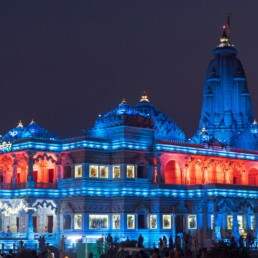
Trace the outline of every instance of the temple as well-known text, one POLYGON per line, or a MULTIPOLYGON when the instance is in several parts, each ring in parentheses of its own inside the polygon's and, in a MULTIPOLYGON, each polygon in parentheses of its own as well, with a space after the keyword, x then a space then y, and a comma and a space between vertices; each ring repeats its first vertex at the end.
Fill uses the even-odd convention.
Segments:
POLYGON ((61 238, 65 240, 66 248, 70 248, 80 239, 87 242, 94 241, 103 235, 111 234, 116 241, 122 241, 127 238, 136 240, 141 233, 146 247, 157 246, 159 238, 163 236, 182 239, 187 234, 193 238, 197 247, 209 246, 214 241, 225 240, 249 233, 258 238, 258 137, 258 126, 255 119, 250 95, 244 70, 237 56, 237 51, 230 41, 228 29, 225 27, 218 46, 213 51, 213 58, 208 67, 204 83, 203 102, 198 131, 189 139, 176 123, 160 110, 155 107, 144 91, 135 106, 128 104, 125 99, 112 110, 97 118, 92 128, 83 131, 82 135, 74 138, 62 139, 43 128, 35 120, 27 125, 20 123, 1 137, 0 154, 0 238, 6 249, 18 244, 22 240, 25 245, 34 246, 43 235, 49 244, 59 247, 61 238))

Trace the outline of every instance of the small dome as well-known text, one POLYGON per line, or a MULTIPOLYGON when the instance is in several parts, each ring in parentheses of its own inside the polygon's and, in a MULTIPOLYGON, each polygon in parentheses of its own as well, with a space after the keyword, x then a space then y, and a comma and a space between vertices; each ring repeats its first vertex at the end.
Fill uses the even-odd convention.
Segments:
POLYGON ((186 138, 184 133, 175 122, 174 122, 166 115, 154 107, 152 103, 149 100, 146 92, 144 92, 139 102, 137 103, 135 108, 130 105, 124 101, 120 104, 113 110, 105 114, 106 115, 99 116, 95 122, 94 127, 88 132, 91 136, 96 137, 102 137, 103 133, 96 130, 103 129, 118 126, 129 126, 154 129, 155 138, 159 139, 179 141, 185 141, 186 138))
POLYGON ((186 138, 184 133, 176 123, 170 119, 167 115, 163 113, 153 106, 153 105, 148 99, 146 92, 145 91, 142 98, 136 105, 135 110, 140 114, 149 116, 152 120, 154 124, 154 128, 156 129, 155 136, 157 138, 162 139, 166 139, 180 141, 185 141, 186 138))
POLYGON ((59 138, 45 129, 41 127, 36 123, 33 121, 26 127, 24 127, 20 121, 17 127, 14 128, 10 130, 5 134, 3 138, 7 141, 14 142, 12 141, 20 140, 24 139, 31 138, 35 139, 40 138, 51 140, 56 140, 59 138))
POLYGON ((105 128, 110 127, 119 126, 123 125, 140 127, 151 128, 153 127, 153 123, 148 115, 140 114, 136 110, 125 101, 123 100, 115 109, 109 112, 104 115, 98 117, 96 121, 95 120, 94 128, 105 128))

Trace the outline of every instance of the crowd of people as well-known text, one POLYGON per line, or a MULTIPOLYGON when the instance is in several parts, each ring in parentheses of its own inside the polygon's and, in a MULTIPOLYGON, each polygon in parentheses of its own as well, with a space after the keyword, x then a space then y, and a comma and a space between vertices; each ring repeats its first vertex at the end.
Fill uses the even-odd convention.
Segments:
POLYGON ((22 250, 16 253, 12 251, 14 250, 10 250, 7 252, 1 252, 0 254, 0 258, 56 258, 54 253, 48 250, 41 252, 37 253, 36 250, 22 250))

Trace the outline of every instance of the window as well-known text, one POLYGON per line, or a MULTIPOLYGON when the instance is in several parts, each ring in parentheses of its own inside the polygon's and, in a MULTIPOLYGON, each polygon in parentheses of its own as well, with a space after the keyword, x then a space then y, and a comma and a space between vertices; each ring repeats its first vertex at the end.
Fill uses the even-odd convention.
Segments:
POLYGON ((150 215, 150 229, 157 229, 157 215, 150 215))
POLYGON ((113 178, 120 178, 120 166, 116 165, 118 166, 113 166, 113 178))
POLYGON ((118 214, 116 214, 112 216, 112 223, 113 225, 112 224, 113 229, 120 229, 120 215, 118 214))
POLYGON ((75 165, 75 178, 79 178, 82 177, 82 165, 75 165))
POLYGON ((250 229, 253 230, 254 230, 254 216, 252 216, 254 215, 250 216, 250 229))
POLYGON ((227 215, 227 228, 228 230, 232 230, 233 224, 233 216, 231 215, 227 215))
POLYGON ((162 225, 163 229, 171 229, 171 215, 163 215, 162 218, 162 225))
POLYGON ((211 223, 210 228, 213 229, 214 229, 214 215, 211 215, 211 223))
POLYGON ((108 166, 100 166, 100 178, 108 178, 108 166))
POLYGON ((97 178, 98 176, 98 166, 94 165, 90 165, 89 168, 89 177, 92 177, 97 178))
POLYGON ((74 217, 74 229, 82 229, 82 214, 75 214, 74 217))
POLYGON ((89 228, 92 229, 108 229, 108 215, 89 215, 89 228))
POLYGON ((127 217, 127 229, 135 229, 135 215, 131 214, 128 214, 127 217))
POLYGON ((127 165, 127 178, 134 178, 135 176, 135 170, 134 166, 130 165, 127 165))
POLYGON ((188 218, 188 229, 197 229, 197 222, 196 215, 189 215, 188 218))
POLYGON ((242 215, 238 215, 237 217, 238 225, 238 229, 241 230, 243 229, 243 216, 242 215))

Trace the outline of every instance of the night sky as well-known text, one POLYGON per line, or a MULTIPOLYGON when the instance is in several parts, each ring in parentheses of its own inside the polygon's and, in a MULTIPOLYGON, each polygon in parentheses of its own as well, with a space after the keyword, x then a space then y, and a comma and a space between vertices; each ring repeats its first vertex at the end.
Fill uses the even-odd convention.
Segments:
POLYGON ((156 107, 171 117, 189 137, 196 132, 200 116, 205 73, 212 56, 212 51, 218 44, 227 11, 231 13, 231 41, 239 51, 238 55, 245 69, 255 113, 258 119, 258 29, 258 0, 218 0, 214 1, 202 0, 86 0, 79 1, 58 0, 0 0, 0 87, 1 91, 0 112, 0 134, 4 134, 10 129, 16 126, 21 119, 24 125, 33 119, 43 127, 61 137, 69 137, 81 135, 83 129, 90 128, 99 114, 103 114, 113 109, 125 98, 129 104, 134 105, 138 102, 143 91, 146 90, 150 99, 156 107))

